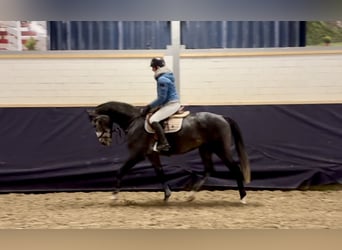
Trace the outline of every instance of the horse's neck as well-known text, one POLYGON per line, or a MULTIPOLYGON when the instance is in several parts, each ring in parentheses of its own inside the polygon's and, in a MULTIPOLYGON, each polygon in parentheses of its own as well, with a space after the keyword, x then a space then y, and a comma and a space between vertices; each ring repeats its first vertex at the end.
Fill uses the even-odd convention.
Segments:
POLYGON ((117 113, 113 113, 112 118, 113 122, 114 122, 119 125, 122 129, 127 130, 130 126, 131 124, 137 117, 138 116, 133 113, 129 114, 127 113, 123 113, 115 112, 117 113))
POLYGON ((113 122, 119 125, 122 129, 126 130, 135 119, 139 116, 139 112, 134 107, 130 105, 125 103, 115 102, 109 102, 100 106, 100 113, 102 113, 106 114, 110 116, 112 121, 113 122))
POLYGON ((127 128, 126 127, 125 132, 128 133, 129 131, 133 132, 131 131, 136 131, 140 129, 143 130, 145 119, 141 117, 134 117, 131 121, 127 128))

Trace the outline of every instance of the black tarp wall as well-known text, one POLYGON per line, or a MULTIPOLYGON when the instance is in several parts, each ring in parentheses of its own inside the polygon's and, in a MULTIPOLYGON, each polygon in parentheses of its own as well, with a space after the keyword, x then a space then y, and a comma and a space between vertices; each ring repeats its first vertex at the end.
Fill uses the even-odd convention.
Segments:
MULTIPOLYGON (((106 191, 112 188, 115 173, 123 162, 127 153, 124 137, 115 136, 113 145, 109 147, 100 145, 87 116, 86 107, 75 107, 55 108, 48 107, 44 108, 0 108, 0 193, 17 192, 97 191, 106 191)), ((342 184, 342 104, 313 104, 311 105, 257 105, 235 106, 188 106, 189 111, 208 111, 232 117, 240 125, 251 162, 252 180, 246 187, 256 189, 295 189, 301 186, 329 184, 342 184)), ((162 158, 165 172, 173 190, 184 190, 201 174, 203 168, 197 150, 183 155, 162 158)), ((152 168, 146 160, 133 168, 123 181, 123 190, 145 190, 160 191, 161 187, 152 168)), ((236 187, 236 183, 225 166, 215 157, 215 166, 216 172, 205 185, 203 189, 228 189, 236 187)))

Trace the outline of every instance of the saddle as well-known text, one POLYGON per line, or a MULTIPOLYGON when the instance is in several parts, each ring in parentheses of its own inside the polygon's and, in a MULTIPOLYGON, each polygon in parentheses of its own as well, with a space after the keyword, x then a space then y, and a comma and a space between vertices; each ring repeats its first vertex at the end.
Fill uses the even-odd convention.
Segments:
MULTIPOLYGON (((177 132, 181 129, 182 125, 183 119, 190 114, 190 111, 186 111, 184 110, 184 106, 182 106, 177 112, 169 117, 162 121, 161 120, 161 124, 164 130, 164 133, 172 133, 177 132)), ((145 121, 145 126, 144 124, 145 130, 149 133, 155 133, 155 132, 148 121, 152 113, 151 113, 147 115, 145 121)))

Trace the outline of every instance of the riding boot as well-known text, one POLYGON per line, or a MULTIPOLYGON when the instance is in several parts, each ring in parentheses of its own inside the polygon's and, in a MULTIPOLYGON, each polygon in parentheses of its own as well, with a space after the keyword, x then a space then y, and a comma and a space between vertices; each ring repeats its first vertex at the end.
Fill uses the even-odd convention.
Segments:
POLYGON ((170 148, 170 146, 166 138, 162 127, 159 123, 160 122, 153 122, 151 125, 151 126, 155 131, 158 137, 158 141, 157 150, 160 151, 168 151, 170 148))

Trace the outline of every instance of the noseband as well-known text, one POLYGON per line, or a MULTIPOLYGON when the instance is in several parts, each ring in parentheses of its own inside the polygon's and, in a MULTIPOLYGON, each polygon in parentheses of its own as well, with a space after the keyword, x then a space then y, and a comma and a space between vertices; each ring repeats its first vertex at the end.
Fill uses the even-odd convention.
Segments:
POLYGON ((122 136, 122 130, 118 127, 114 127, 116 128, 113 128, 108 131, 104 130, 104 131, 97 133, 101 135, 96 136, 99 138, 97 139, 101 139, 112 138, 112 134, 114 133, 118 134, 119 138, 123 137, 122 136))
MULTIPOLYGON (((107 126, 103 124, 99 124, 99 130, 96 132, 97 136, 98 139, 101 140, 113 139, 112 137, 113 133, 117 134, 118 136, 117 141, 119 138, 119 140, 123 137, 122 134, 124 132, 121 128, 120 126, 117 126, 110 122, 110 123, 106 125, 110 125, 111 126, 107 126)), ((97 119, 95 117, 95 123, 97 119)))
POLYGON ((111 139, 112 135, 112 134, 114 131, 113 129, 109 130, 109 131, 105 129, 106 130, 101 131, 103 132, 97 132, 99 133, 97 134, 102 133, 96 137, 98 137, 98 139, 103 138, 105 138, 105 136, 110 137, 111 139))

